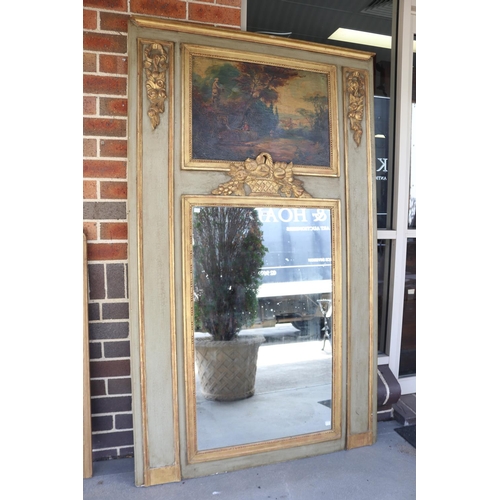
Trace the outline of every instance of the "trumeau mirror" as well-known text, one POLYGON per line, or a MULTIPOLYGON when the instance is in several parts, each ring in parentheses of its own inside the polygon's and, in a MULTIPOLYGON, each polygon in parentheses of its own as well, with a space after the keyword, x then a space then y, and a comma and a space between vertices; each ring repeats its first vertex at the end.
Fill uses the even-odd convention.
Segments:
POLYGON ((341 278, 339 201, 330 199, 288 199, 260 196, 239 197, 205 196, 184 196, 182 202, 183 220, 185 370, 187 405, 188 462, 194 462, 238 456, 281 448, 321 442, 339 438, 341 429, 341 278))
POLYGON ((129 25, 128 171, 130 328, 134 431, 135 484, 147 486, 348 449, 373 444, 376 434, 376 279, 374 177, 372 109, 373 54, 210 27, 148 18, 134 18, 129 25), (213 373, 205 365, 208 360, 219 364, 213 373), (219 344, 235 347, 228 354, 219 344), (250 350, 239 362, 239 350, 250 350))

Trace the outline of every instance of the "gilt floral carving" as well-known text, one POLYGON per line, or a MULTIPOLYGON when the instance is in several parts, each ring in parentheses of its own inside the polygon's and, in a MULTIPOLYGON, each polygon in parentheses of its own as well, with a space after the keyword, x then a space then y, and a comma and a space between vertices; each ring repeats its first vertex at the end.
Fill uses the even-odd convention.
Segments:
POLYGON ((147 96, 150 103, 148 114, 154 131, 160 122, 160 114, 164 112, 165 108, 165 101, 167 97, 166 88, 166 79, 168 64, 168 56, 162 45, 158 43, 152 43, 144 48, 144 65, 146 76, 146 86, 147 96))
POLYGON ((360 145, 363 132, 362 123, 364 114, 366 93, 365 92, 365 76, 361 71, 353 70, 346 73, 346 85, 348 96, 348 104, 347 117, 350 124, 350 128, 353 133, 353 138, 357 146, 360 145))
POLYGON ((218 188, 211 192, 215 195, 233 195, 246 196, 245 184, 249 187, 250 191, 249 196, 258 196, 308 198, 312 197, 303 187, 303 182, 294 178, 293 173, 293 163, 279 162, 274 162, 270 154, 265 152, 260 154, 254 159, 249 158, 241 163, 231 163, 230 168, 229 175, 232 179, 226 183, 220 184, 218 188))

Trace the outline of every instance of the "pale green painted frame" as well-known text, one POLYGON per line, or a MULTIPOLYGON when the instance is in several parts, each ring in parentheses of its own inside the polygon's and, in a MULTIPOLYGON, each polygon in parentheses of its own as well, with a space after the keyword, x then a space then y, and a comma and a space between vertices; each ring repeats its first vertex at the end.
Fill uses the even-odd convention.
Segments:
POLYGON ((136 485, 150 485, 292 459, 372 444, 376 437, 376 289, 374 175, 372 106, 373 98, 372 54, 198 25, 136 17, 129 23, 129 144, 129 165, 128 178, 130 322, 136 485), (228 178, 222 171, 182 171, 182 47, 184 43, 216 47, 222 51, 229 48, 335 65, 337 73, 337 101, 339 105, 339 177, 302 177, 305 189, 315 198, 339 200, 341 217, 342 303, 342 408, 340 437, 331 441, 228 457, 191 464, 187 456, 186 398, 184 381, 182 240, 181 199, 183 195, 206 195, 228 178), (144 65, 144 46, 159 42, 168 55, 166 75, 166 101, 154 130, 147 112, 151 104, 146 93, 144 65), (348 121, 350 94, 345 81, 347 70, 360 70, 365 81, 362 116, 359 123, 363 131, 359 144, 355 140, 348 121))

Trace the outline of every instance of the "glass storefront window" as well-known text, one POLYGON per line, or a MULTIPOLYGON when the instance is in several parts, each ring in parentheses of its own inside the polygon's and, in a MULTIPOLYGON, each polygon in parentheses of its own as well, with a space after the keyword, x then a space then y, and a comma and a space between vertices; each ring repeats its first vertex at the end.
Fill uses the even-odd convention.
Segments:
POLYGON ((387 97, 375 96, 374 101, 375 129, 376 179, 377 220, 377 228, 388 228, 388 201, 390 197, 389 170, 389 146, 390 124, 390 99, 387 97))
POLYGON ((378 289, 378 330, 379 334, 378 339, 378 352, 381 354, 386 352, 386 336, 388 316, 388 291, 389 281, 388 276, 390 267, 391 249, 391 244, 390 240, 377 240, 377 247, 378 273, 378 281, 377 285, 378 289))
POLYGON ((408 224, 408 229, 416 229, 416 150, 415 146, 416 140, 416 77, 415 79, 416 71, 416 56, 414 53, 413 58, 412 96, 411 119, 411 139, 410 162, 410 182, 409 191, 408 224))
POLYGON ((416 238, 409 238, 407 244, 407 251, 405 281, 402 334, 401 343, 401 350, 399 376, 408 376, 416 374, 416 238))
POLYGON ((366 47, 356 46, 357 49, 368 50, 375 52, 374 61, 375 74, 374 103, 376 171, 377 229, 391 229, 392 217, 391 211, 392 203, 392 182, 393 177, 392 158, 389 147, 392 142, 391 115, 392 111, 391 100, 391 56, 392 50, 375 47, 366 47))
POLYGON ((415 307, 416 291, 415 268, 416 192, 415 120, 416 116, 416 52, 411 60, 410 37, 415 41, 415 1, 370 0, 359 10, 357 2, 342 2, 338 0, 308 4, 307 10, 299 10, 306 2, 284 2, 280 0, 248 0, 248 25, 250 30, 373 53, 373 103, 376 189, 378 280, 378 352, 389 357, 392 370, 396 373, 400 362, 399 376, 415 376, 415 307), (384 47, 354 43, 353 38, 334 37, 340 28, 387 36, 384 47), (413 65, 411 92, 407 84, 412 61, 413 65), (411 135, 408 143, 408 116, 411 112, 411 135), (315 30, 307 30, 306 26, 314 26, 315 30), (405 247, 409 253, 405 262, 405 247), (322 27, 324 21, 329 28, 322 27), (403 279, 405 283, 403 298, 403 279), (407 108, 411 102, 411 111, 407 108))

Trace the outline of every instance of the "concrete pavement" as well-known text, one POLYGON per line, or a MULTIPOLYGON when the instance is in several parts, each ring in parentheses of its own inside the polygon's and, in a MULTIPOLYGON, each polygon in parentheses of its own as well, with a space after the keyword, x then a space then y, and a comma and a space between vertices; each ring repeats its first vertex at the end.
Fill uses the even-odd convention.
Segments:
POLYGON ((408 500, 416 498, 416 450, 393 430, 401 425, 392 420, 378 423, 378 441, 371 446, 313 457, 199 478, 184 480, 178 483, 147 487, 135 487, 134 482, 133 459, 121 459, 94 463, 94 477, 83 480, 83 500, 92 500, 279 500, 408 500))

